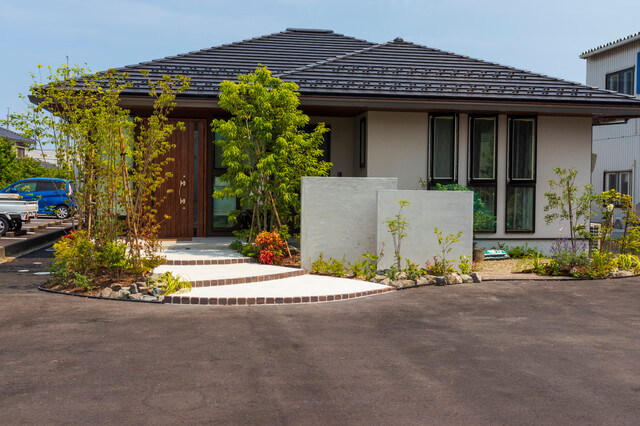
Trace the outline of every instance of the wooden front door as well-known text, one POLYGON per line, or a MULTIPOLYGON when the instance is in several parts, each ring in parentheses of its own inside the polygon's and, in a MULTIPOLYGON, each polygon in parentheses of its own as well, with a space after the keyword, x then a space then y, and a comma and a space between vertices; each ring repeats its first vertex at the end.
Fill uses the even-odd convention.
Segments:
MULTIPOLYGON (((158 204, 158 219, 161 225, 158 238, 173 238, 186 239, 199 235, 198 229, 204 224, 199 224, 199 219, 204 217, 204 211, 206 205, 201 198, 201 193, 204 193, 202 186, 204 165, 201 159, 206 157, 199 155, 205 148, 206 142, 206 120, 180 119, 185 124, 185 130, 176 129, 171 136, 170 142, 176 146, 167 154, 175 160, 170 162, 166 166, 173 176, 167 179, 158 191, 158 196, 164 196, 164 201, 158 204)), ((171 120, 174 124, 178 120, 171 120)))

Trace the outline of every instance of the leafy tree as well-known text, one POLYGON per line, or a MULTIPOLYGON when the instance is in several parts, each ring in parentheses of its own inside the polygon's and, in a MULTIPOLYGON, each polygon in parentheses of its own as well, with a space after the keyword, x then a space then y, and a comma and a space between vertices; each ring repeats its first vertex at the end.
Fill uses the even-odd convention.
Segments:
POLYGON ((3 188, 16 180, 17 172, 17 165, 16 161, 17 153, 13 142, 7 138, 0 138, 0 188, 3 188))
POLYGON ((260 232, 284 227, 289 223, 298 224, 300 207, 299 195, 301 176, 326 176, 332 164, 320 159, 323 152, 320 148, 324 133, 329 130, 321 123, 310 133, 306 133, 303 129, 310 119, 299 110, 300 101, 297 84, 272 77, 267 67, 259 67, 252 73, 238 76, 239 83, 225 81, 221 83, 219 105, 233 116, 227 120, 214 120, 211 128, 221 136, 215 141, 222 149, 223 164, 227 169, 222 179, 229 183, 223 190, 214 192, 214 198, 237 197, 243 206, 251 206, 252 216, 249 240, 260 232))
POLYGON ((591 203, 594 199, 591 185, 585 185, 581 195, 578 195, 578 189, 574 183, 578 172, 573 168, 568 169, 560 168, 555 168, 556 180, 551 179, 548 181, 551 191, 544 193, 548 203, 544 207, 544 211, 549 213, 545 215, 545 222, 548 224, 554 221, 558 221, 560 226, 563 220, 569 222, 570 237, 572 248, 576 248, 576 241, 578 237, 588 238, 589 234, 588 223, 591 216, 591 203))
POLYGON ((31 98, 37 100, 28 113, 11 115, 12 125, 20 130, 27 137, 39 142, 48 141, 55 145, 57 158, 63 169, 76 183, 75 200, 81 219, 80 226, 86 229, 88 238, 94 241, 98 252, 103 251, 123 234, 127 242, 127 253, 132 269, 138 271, 144 269, 143 255, 154 259, 158 248, 156 236, 158 231, 157 208, 165 197, 156 191, 171 175, 165 171, 165 164, 174 160, 166 155, 173 146, 168 139, 178 125, 168 124, 168 116, 175 106, 175 96, 189 87, 189 80, 181 76, 172 77, 164 76, 159 81, 152 81, 146 72, 141 72, 147 79, 153 106, 150 117, 130 119, 131 113, 119 105, 121 92, 131 86, 127 74, 119 74, 114 70, 93 74, 84 68, 63 66, 55 70, 49 67, 49 77, 42 83, 35 78, 30 90, 31 98), (124 214, 124 225, 119 219, 124 214))

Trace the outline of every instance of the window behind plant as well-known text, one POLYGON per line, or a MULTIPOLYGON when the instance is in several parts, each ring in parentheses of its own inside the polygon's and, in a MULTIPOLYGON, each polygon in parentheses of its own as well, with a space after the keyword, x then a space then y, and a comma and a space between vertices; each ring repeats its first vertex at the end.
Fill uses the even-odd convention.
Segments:
MULTIPOLYGON (((496 212, 496 163, 497 125, 497 117, 493 116, 491 117, 471 117, 470 120, 469 179, 468 186, 481 197, 488 209, 492 217, 495 218, 496 212)), ((496 232, 495 220, 488 220, 482 228, 476 230, 479 232, 496 232)))

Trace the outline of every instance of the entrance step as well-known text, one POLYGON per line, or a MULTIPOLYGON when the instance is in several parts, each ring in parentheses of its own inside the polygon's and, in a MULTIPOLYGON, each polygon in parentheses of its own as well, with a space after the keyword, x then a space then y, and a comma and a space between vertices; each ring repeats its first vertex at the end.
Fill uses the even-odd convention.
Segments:
POLYGON ((296 277, 263 282, 256 284, 243 284, 220 287, 212 287, 194 288, 189 292, 164 296, 163 303, 187 305, 200 305, 219 306, 250 305, 292 304, 340 301, 382 294, 395 291, 396 288, 369 282, 314 275, 305 275, 296 277))
POLYGON ((253 260, 248 257, 235 257, 231 258, 227 257, 213 258, 198 258, 194 256, 194 258, 188 258, 174 259, 168 258, 164 261, 163 265, 225 265, 234 264, 249 263, 253 260))
POLYGON ((159 273, 170 272, 175 276, 179 276, 189 281, 193 287, 204 287, 243 284, 263 282, 304 275, 305 271, 301 269, 242 262, 240 263, 224 263, 204 265, 186 265, 182 264, 178 265, 161 265, 154 269, 154 273, 159 273))

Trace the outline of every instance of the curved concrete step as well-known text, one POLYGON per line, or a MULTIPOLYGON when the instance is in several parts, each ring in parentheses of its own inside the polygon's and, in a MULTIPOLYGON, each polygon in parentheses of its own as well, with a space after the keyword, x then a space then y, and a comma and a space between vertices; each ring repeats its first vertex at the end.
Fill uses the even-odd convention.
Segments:
POLYGON ((304 275, 295 277, 263 282, 256 284, 243 284, 220 287, 193 288, 189 293, 166 295, 162 303, 175 304, 224 306, 243 305, 256 305, 314 303, 338 301, 364 297, 395 291, 396 288, 370 282, 315 275, 304 275))
POLYGON ((304 275, 305 271, 301 269, 251 263, 225 263, 221 264, 199 265, 162 265, 154 269, 154 273, 172 272, 174 276, 179 276, 189 281, 193 287, 205 287, 229 285, 255 283, 266 281, 270 281, 304 275))
POLYGON ((196 256, 191 257, 175 258, 166 258, 163 264, 172 266, 181 265, 222 265, 250 263, 252 262, 252 259, 248 257, 239 257, 231 258, 227 257, 213 258, 199 258, 196 256))

